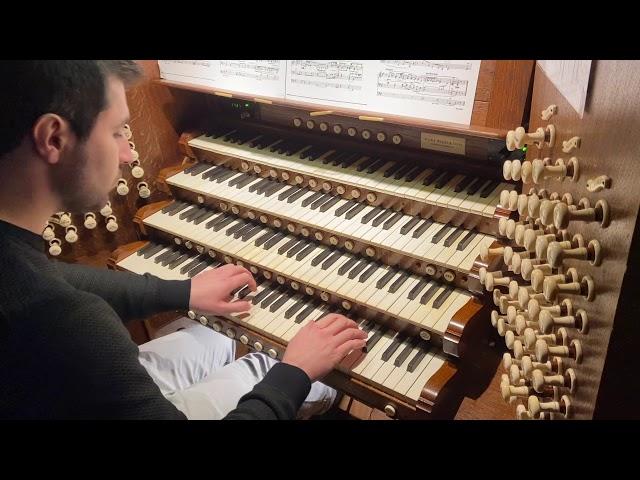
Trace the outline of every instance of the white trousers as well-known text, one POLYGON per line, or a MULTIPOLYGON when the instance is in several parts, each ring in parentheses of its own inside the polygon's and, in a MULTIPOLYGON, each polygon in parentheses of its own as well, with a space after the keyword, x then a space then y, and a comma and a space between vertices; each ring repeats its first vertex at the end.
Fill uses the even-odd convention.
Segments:
MULTIPOLYGON (((264 378, 267 372, 277 361, 262 353, 250 353, 235 361, 235 342, 227 337, 195 322, 186 328, 143 344, 139 348, 139 360, 160 389, 163 395, 190 419, 220 419, 236 408, 240 398, 253 389, 254 385, 264 378)), ((326 412, 336 400, 337 391, 319 382, 314 382, 308 395, 298 413, 298 418, 305 418, 326 412)))

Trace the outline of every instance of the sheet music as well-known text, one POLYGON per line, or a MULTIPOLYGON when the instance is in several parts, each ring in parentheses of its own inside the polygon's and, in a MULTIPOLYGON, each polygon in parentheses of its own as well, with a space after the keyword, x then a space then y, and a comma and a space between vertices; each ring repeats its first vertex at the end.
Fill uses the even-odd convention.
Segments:
POLYGON ((375 63, 375 91, 368 106, 371 110, 394 114, 470 125, 472 111, 480 65, 480 61, 462 60, 380 60, 375 63))
POLYGON ((361 108, 367 105, 365 75, 365 61, 349 60, 288 60, 287 64, 286 87, 286 98, 301 101, 354 108, 361 108))
POLYGON ((217 69, 217 60, 158 60, 161 78, 177 82, 190 83, 208 86, 215 86, 216 75, 217 69))
POLYGON ((218 60, 219 75, 216 82, 216 86, 223 89, 248 93, 259 96, 263 96, 281 98, 285 98, 285 74, 286 62, 283 60, 218 60))
POLYGON ((389 114, 470 125, 480 65, 480 60, 165 60, 159 62, 162 78, 262 96, 286 99, 327 106, 333 106, 381 114, 389 114))
POLYGON ((582 119, 584 112, 591 69, 592 60, 538 60, 538 63, 549 79, 577 112, 582 119))

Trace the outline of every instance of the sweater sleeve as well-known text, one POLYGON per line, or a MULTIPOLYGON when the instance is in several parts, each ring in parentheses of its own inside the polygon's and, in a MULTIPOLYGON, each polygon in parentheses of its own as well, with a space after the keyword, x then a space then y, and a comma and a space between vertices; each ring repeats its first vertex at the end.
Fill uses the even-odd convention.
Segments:
POLYGON ((100 296, 112 307, 125 322, 133 319, 137 319, 172 309, 188 309, 190 297, 191 280, 164 280, 150 274, 139 275, 135 273, 103 269, 82 265, 56 262, 58 269, 66 281, 75 288, 100 296))
POLYGON ((253 420, 257 419, 266 420, 290 420, 296 418, 296 414, 310 390, 311 386, 310 379, 304 371, 294 366, 282 363, 277 363, 272 367, 264 378, 248 393, 241 397, 237 408, 229 413, 223 420, 253 420))

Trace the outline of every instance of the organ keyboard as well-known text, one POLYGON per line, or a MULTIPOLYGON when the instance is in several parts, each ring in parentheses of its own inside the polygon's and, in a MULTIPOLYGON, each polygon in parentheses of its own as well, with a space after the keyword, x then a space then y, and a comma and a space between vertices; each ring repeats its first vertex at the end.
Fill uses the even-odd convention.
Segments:
POLYGON ((327 115, 322 119, 327 128, 312 131, 316 123, 303 120, 305 109, 263 105, 247 119, 227 114, 226 98, 215 98, 208 115, 191 117, 197 127, 182 134, 176 143, 185 157, 182 163, 160 169, 156 187, 173 198, 150 203, 140 208, 133 219, 146 242, 134 242, 113 252, 110 267, 172 279, 185 279, 228 262, 249 268, 259 284, 256 293, 241 288, 234 295, 252 300, 252 310, 247 314, 220 317, 190 310, 189 317, 258 351, 280 359, 288 342, 306 322, 315 321, 330 312, 342 313, 356 321, 369 334, 365 351, 354 351, 323 381, 395 418, 450 417, 460 399, 457 379, 492 331, 481 277, 500 263, 491 253, 502 247, 495 233, 515 229, 510 223, 519 197, 514 182, 502 178, 502 160, 522 158, 520 152, 508 153, 504 147, 505 130, 486 128, 442 128, 376 123, 378 130, 397 129, 396 134, 342 135, 343 130, 362 130, 361 121, 327 115), (461 153, 443 153, 421 147, 422 134, 436 132, 464 146, 461 153), (333 129, 327 126, 338 121, 345 128, 333 129))

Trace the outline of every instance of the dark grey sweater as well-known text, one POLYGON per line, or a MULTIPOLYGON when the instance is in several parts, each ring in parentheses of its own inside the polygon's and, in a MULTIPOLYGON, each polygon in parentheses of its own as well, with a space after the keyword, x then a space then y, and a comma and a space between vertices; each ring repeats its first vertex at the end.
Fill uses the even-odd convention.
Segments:
MULTIPOLYGON (((148 274, 138 275, 52 261, 43 252, 44 243, 38 235, 0 220, 0 419, 49 419, 72 418, 95 419, 186 419, 165 397, 138 361, 138 349, 122 322, 172 309, 188 309, 190 281, 166 281, 148 274)), ((285 364, 276 364, 255 388, 241 399, 237 408, 226 419, 293 419, 310 389, 310 379, 301 369, 285 364)))

